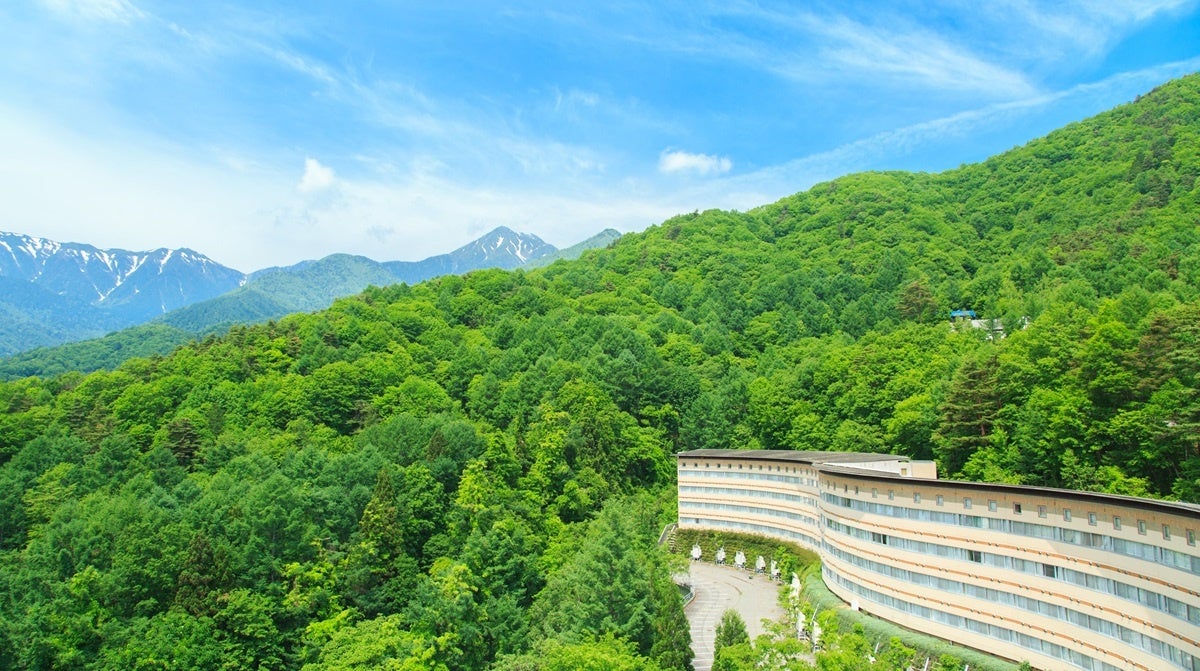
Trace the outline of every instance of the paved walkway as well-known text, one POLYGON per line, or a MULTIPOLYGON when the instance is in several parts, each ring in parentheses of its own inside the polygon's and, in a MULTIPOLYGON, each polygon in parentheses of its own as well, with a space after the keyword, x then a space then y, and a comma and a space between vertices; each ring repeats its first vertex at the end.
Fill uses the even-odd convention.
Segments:
POLYGON ((785 612, 777 605, 778 585, 765 576, 753 574, 727 566, 719 566, 705 562, 690 562, 690 579, 694 587, 696 596, 686 609, 695 656, 693 663, 696 671, 710 671, 713 660, 713 651, 716 628, 723 613, 730 608, 737 610, 744 620, 751 640, 763 632, 762 619, 781 620, 785 612))

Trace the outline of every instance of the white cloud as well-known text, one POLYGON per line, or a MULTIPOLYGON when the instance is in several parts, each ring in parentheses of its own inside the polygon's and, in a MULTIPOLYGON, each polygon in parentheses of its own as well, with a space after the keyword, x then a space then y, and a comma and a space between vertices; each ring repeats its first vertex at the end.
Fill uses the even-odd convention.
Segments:
POLYGON ((701 175, 720 174, 728 172, 732 167, 732 162, 727 157, 668 150, 660 155, 658 170, 663 173, 695 172, 701 175))
POLYGON ((334 184, 335 178, 333 170, 323 165, 316 159, 310 157, 305 159, 305 171, 296 189, 302 193, 311 193, 325 190, 334 184))

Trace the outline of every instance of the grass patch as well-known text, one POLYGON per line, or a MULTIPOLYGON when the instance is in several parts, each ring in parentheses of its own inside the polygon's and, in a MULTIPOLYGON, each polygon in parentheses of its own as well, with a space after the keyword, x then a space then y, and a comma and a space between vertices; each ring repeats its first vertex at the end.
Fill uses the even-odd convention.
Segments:
POLYGON ((726 564, 732 565, 735 553, 740 550, 746 554, 748 567, 752 568, 758 556, 763 556, 768 563, 774 559, 778 564, 784 581, 789 581, 793 572, 803 575, 813 567, 819 566, 819 558, 815 553, 789 542, 748 534, 696 529, 678 529, 675 533, 675 539, 673 553, 689 557, 693 546, 699 544, 703 554, 703 561, 712 562, 718 549, 724 547, 727 554, 726 564))

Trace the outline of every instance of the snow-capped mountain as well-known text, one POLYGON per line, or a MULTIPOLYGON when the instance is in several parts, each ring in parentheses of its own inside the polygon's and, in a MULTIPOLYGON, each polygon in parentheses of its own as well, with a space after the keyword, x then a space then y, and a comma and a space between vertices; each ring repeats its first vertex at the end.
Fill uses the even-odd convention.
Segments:
MULTIPOLYGON (((34 314, 32 328, 41 323, 44 334, 57 333, 67 324, 78 324, 85 330, 84 337, 143 322, 181 307, 226 293, 244 283, 245 276, 194 251, 161 249, 135 252, 117 249, 101 249, 82 243, 65 243, 14 233, 0 232, 0 276, 6 289, 0 296, 0 303, 26 317, 34 314)), ((43 344, 37 332, 29 337, 38 344, 43 344)))
POLYGON ((548 254, 555 252, 556 248, 532 234, 515 232, 504 226, 497 228, 474 241, 447 254, 438 255, 416 262, 394 261, 383 264, 399 280, 410 284, 441 275, 462 273, 477 269, 488 268, 512 269, 548 254))
POLYGON ((219 264, 203 255, 188 249, 171 250, 163 248, 151 251, 133 252, 118 249, 102 250, 87 244, 58 242, 19 234, 0 232, 0 276, 26 281, 61 296, 68 296, 95 306, 120 309, 135 319, 164 313, 187 304, 215 296, 239 286, 246 279, 242 273, 219 264))
POLYGON ((87 244, 63 243, 0 231, 0 356, 39 347, 92 338, 153 319, 196 335, 211 333, 231 324, 263 321, 299 311, 311 311, 327 307, 335 298, 358 293, 368 286, 404 282, 413 284, 438 276, 488 268, 512 269, 557 250, 536 236, 501 227, 452 252, 417 261, 376 262, 369 258, 338 254, 285 267, 266 268, 246 276, 188 249, 136 252, 98 249, 87 244))

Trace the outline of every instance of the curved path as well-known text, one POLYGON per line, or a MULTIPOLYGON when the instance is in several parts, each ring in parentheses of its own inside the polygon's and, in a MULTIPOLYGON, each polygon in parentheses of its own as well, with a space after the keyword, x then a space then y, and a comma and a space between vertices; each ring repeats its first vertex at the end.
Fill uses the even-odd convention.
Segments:
POLYGON ((751 640, 763 632, 762 619, 781 620, 785 613, 777 603, 779 585, 763 575, 757 575, 728 566, 719 566, 705 562, 691 562, 689 577, 695 591, 695 598, 686 608, 695 656, 693 663, 696 671, 710 671, 713 660, 713 650, 716 628, 724 611, 731 608, 737 610, 745 622, 751 640))

